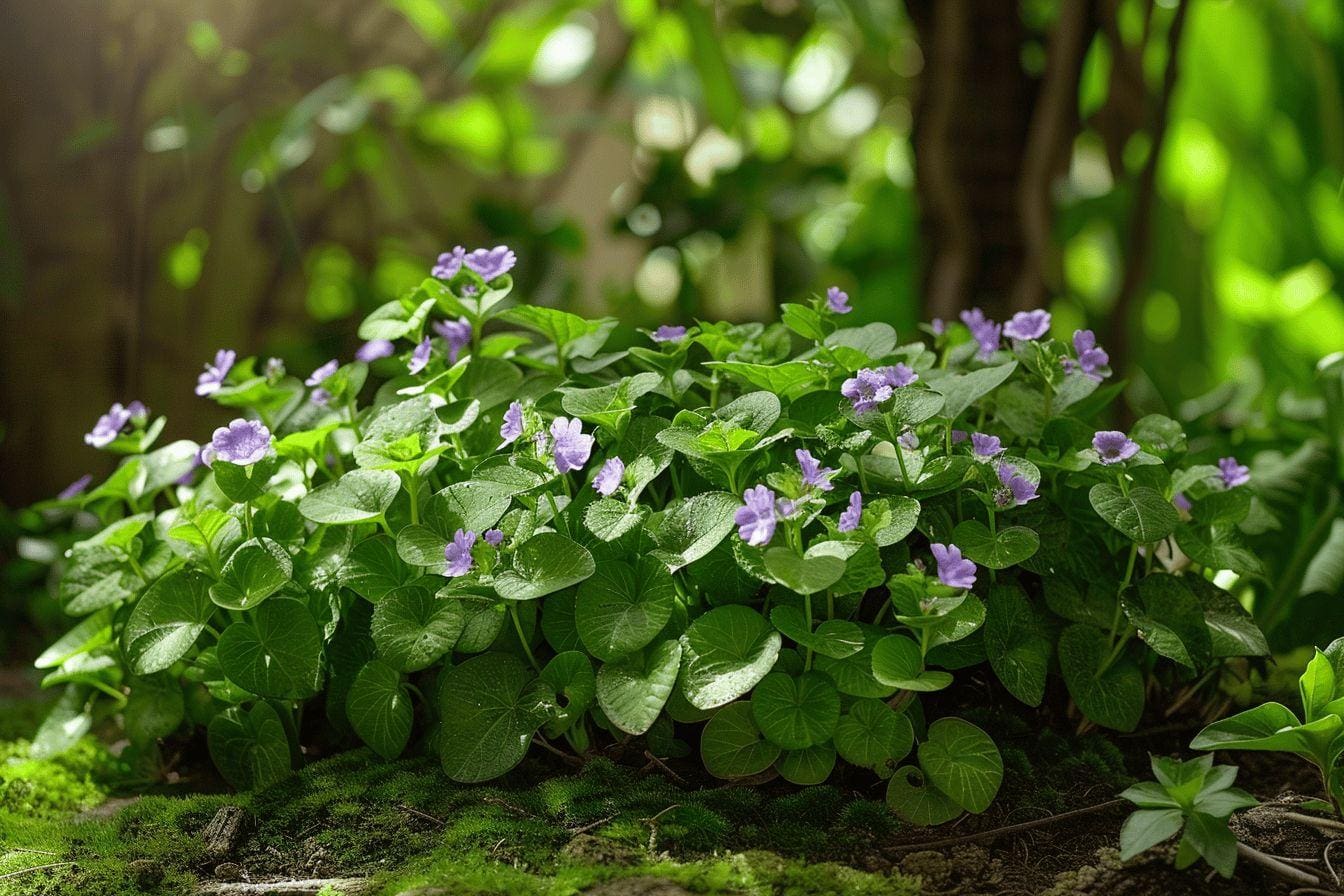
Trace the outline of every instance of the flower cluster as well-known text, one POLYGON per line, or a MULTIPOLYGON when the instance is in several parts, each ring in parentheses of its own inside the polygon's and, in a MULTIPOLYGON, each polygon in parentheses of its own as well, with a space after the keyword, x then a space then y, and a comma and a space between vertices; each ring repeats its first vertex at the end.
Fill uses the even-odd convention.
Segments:
POLYGON ((125 406, 115 402, 106 413, 100 416, 89 433, 84 436, 85 444, 99 449, 112 443, 120 435, 133 427, 142 427, 149 416, 148 410, 140 401, 133 401, 125 406))
POLYGON ((841 388, 841 394, 851 401, 855 413, 866 413, 872 411, 892 397, 897 389, 911 385, 919 379, 919 375, 907 364, 898 362, 897 364, 874 369, 866 368, 859 370, 856 375, 845 380, 841 388))
POLYGON ((451 251, 440 254, 431 272, 433 277, 444 280, 452 279, 465 267, 479 276, 485 282, 489 283, 510 272, 516 264, 517 260, 515 253, 506 246, 497 246, 492 249, 480 248, 468 252, 460 245, 454 247, 451 251))

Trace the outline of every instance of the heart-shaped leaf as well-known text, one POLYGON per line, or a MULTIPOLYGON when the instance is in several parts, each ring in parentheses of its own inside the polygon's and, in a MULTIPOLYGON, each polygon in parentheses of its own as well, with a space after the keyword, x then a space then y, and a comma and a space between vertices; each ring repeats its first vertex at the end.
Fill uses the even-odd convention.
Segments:
POLYGON ((900 635, 889 635, 878 641, 872 653, 872 671, 877 681, 890 687, 919 692, 929 692, 944 689, 952 683, 952 675, 944 671, 925 669, 919 644, 907 637, 900 635))
POLYGON ((392 668, 401 672, 414 672, 428 667, 451 651, 465 628, 467 616, 465 602, 448 596, 441 596, 428 585, 434 580, 427 578, 420 582, 402 586, 391 591, 375 606, 371 626, 371 634, 379 656, 392 668))
POLYGON ((292 598, 276 597, 259 605, 248 618, 229 625, 221 635, 217 649, 220 666, 228 680, 247 692, 277 699, 302 699, 316 694, 320 688, 323 641, 321 629, 303 602, 292 598))
POLYGON ((137 602, 128 619, 122 634, 122 644, 132 670, 135 674, 146 675, 169 668, 189 651, 216 609, 209 596, 209 579, 201 573, 189 570, 179 570, 156 581, 137 602))
POLYGON ((333 525, 349 525, 379 519, 391 504, 400 488, 401 482, 397 474, 390 470, 356 469, 306 494, 299 502, 299 508, 304 517, 315 523, 333 525))
MULTIPOLYGON (((395 543, 387 535, 379 535, 359 542, 351 552, 344 570, 344 585, 365 599, 376 603, 389 592, 409 582, 414 576, 414 572, 398 555, 395 543)), ((442 559, 442 547, 437 559, 442 559)))
POLYGON ((920 745, 918 752, 920 764, 930 782, 962 808, 973 813, 985 812, 997 793, 1003 779, 1003 764, 1001 756, 992 739, 982 730, 968 722, 955 718, 941 718, 929 727, 927 740, 920 745))
POLYGON ((293 576, 293 564, 290 556, 283 546, 268 538, 254 538, 243 543, 235 550, 223 567, 219 581, 210 587, 210 596, 214 603, 227 609, 244 610, 252 608, 286 584, 293 576))
POLYGON ((771 610, 770 621, 785 636, 793 640, 802 647, 832 658, 841 659, 859 652, 864 644, 863 631, 858 625, 847 620, 834 619, 823 621, 815 631, 809 630, 803 611, 791 606, 777 606, 771 610))
POLYGON ((1070 694, 1084 715, 1101 725, 1121 731, 1132 731, 1137 725, 1144 707, 1144 683, 1142 673, 1132 660, 1122 656, 1102 669, 1112 651, 1106 635, 1090 625, 1075 624, 1065 629, 1058 640, 1058 652, 1061 671, 1070 694))
POLYGON ((950 821, 962 814, 962 808, 953 800, 925 778, 924 774, 916 766, 905 766, 895 771, 889 782, 886 797, 887 804, 899 817, 911 824, 922 826, 934 826, 950 821))
POLYGON ((780 748, 766 740, 756 723, 750 703, 742 702, 721 707, 708 721, 701 734, 701 756, 707 771, 715 777, 726 779, 745 777, 763 772, 773 764, 780 754, 780 748))
POLYGON ((966 520, 955 526, 951 540, 962 549, 964 556, 983 566, 996 570, 1010 567, 1029 559, 1040 548, 1040 539, 1034 530, 1019 526, 1003 527, 993 533, 983 524, 975 520, 966 520))
POLYGON ((560 736, 582 718, 596 696, 596 680, 590 659, 580 651, 572 650, 559 653, 546 665, 538 677, 556 693, 557 704, 546 726, 547 735, 553 737, 560 736))
POLYGON ((755 687, 750 703, 755 721, 768 740, 786 750, 800 750, 830 741, 840 713, 840 696, 828 676, 818 672, 805 672, 796 677, 783 672, 776 672, 765 676, 755 687))
POLYGON ((663 629, 671 615, 675 598, 675 587, 671 576, 664 565, 650 556, 643 556, 635 566, 619 561, 604 562, 591 577, 580 585, 577 593, 576 616, 578 631, 584 645, 592 655, 602 660, 610 660, 639 649, 651 642, 663 629))
POLYGON ((525 601, 544 596, 580 583, 594 574, 595 564, 588 550, 565 536, 552 532, 544 532, 533 536, 515 550, 512 566, 496 575, 494 584, 498 595, 505 600, 525 601))
POLYGON ((546 720, 549 688, 534 685, 532 677, 519 659, 507 654, 493 653, 472 658, 443 672, 439 688, 439 713, 442 720, 440 747, 443 768, 452 780, 464 783, 474 783, 499 777, 519 762, 525 754, 534 734, 546 720))
POLYGON ((694 621, 681 639, 683 650, 683 689, 689 702, 698 709, 711 709, 726 704, 747 693, 770 671, 779 652, 780 636, 758 612, 745 606, 732 605, 712 609, 694 621))
POLYGON ((1118 486, 1108 483, 1099 483, 1089 490, 1089 500, 1095 511, 1111 526, 1139 544, 1149 544, 1167 537, 1175 531, 1179 518, 1173 505, 1154 489, 1146 486, 1134 486, 1125 494, 1118 486))
POLYGON ((808 595, 823 591, 841 579, 846 569, 846 559, 833 554, 808 552, 808 557, 800 556, 792 548, 776 547, 765 550, 764 561, 766 569, 778 583, 799 594, 808 595))
POLYGON ((410 695, 397 670, 378 660, 372 660, 356 674, 346 699, 346 715, 356 734, 382 757, 392 759, 400 755, 409 740, 413 722, 413 711, 410 695))
POLYGON ((638 735, 646 733, 652 726, 668 700, 678 676, 683 651, 680 643, 674 639, 650 645, 641 651, 604 664, 597 673, 596 692, 599 705, 615 727, 630 734, 638 735))
POLYGON ((238 707, 232 707, 215 716, 208 725, 207 742, 211 758, 226 780, 239 791, 257 790, 288 776, 291 771, 291 747, 285 725, 274 708, 264 701, 258 701, 248 710, 238 707))
POLYGON ((786 750, 776 759, 775 766, 783 779, 793 784, 801 786, 812 786, 821 784, 827 780, 836 765, 837 752, 835 746, 828 742, 798 750, 786 750))
POLYGON ((1015 585, 999 585, 992 589, 988 600, 984 636, 986 654, 995 673, 1011 694, 1029 706, 1038 706, 1043 698, 1052 643, 1049 630, 1020 587, 1015 585))
POLYGON ((733 517, 739 502, 738 498, 724 492, 706 492, 674 502, 659 516, 651 533, 660 548, 656 554, 674 572, 708 554, 734 527, 733 517))
POLYGON ((848 712, 839 719, 834 735, 834 743, 841 757, 850 763, 864 768, 875 769, 899 761, 909 753, 913 746, 914 737, 913 728, 907 715, 895 711, 883 701, 874 699, 859 699, 851 705, 848 712))

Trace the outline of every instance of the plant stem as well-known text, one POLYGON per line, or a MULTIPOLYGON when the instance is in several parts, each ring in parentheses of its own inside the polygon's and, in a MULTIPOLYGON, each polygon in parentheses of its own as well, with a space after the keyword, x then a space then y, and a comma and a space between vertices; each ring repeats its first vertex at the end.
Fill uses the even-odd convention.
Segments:
MULTIPOLYGON (((810 635, 812 629, 813 617, 811 595, 804 595, 806 624, 810 635)), ((810 670, 812 666, 813 652, 809 646, 806 651, 805 664, 805 671, 810 670)))
POLYGON ((509 601, 510 614, 521 645, 530 663, 537 672, 541 672, 541 668, 534 655, 523 631, 517 609, 518 605, 518 601, 509 601))

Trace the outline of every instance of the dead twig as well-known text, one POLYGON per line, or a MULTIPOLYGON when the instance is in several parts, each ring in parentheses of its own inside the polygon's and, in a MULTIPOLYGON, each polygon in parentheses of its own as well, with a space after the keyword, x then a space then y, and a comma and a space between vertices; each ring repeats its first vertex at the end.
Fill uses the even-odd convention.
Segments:
POLYGON ((1127 805, 1128 801, 1121 799, 1115 799, 1100 804, 1025 822, 966 835, 921 843, 903 844, 891 847, 889 851, 901 853, 918 850, 935 850, 980 841, 1049 825, 1055 823, 1127 805))
POLYGON ((74 861, 64 861, 26 868, 0 875, 0 880, 10 879, 21 876, 28 873, 60 867, 74 865, 74 861))
POLYGON ((1237 845, 1238 855, 1270 871, 1295 883, 1313 887, 1319 886, 1323 882, 1315 875, 1266 854, 1238 840, 1237 845))
POLYGON ((572 836, 578 836, 601 826, 615 819, 618 815, 614 814, 580 827, 570 832, 572 836))
POLYGON ((668 777, 676 783, 683 787, 688 787, 689 785, 685 779, 670 768, 663 760, 651 753, 651 751, 645 750, 644 755, 649 762, 642 771, 646 772, 655 766, 659 769, 668 777))
POLYGON ((415 815, 432 822, 441 827, 446 827, 446 822, 436 817, 408 805, 401 804, 400 808, 415 815))

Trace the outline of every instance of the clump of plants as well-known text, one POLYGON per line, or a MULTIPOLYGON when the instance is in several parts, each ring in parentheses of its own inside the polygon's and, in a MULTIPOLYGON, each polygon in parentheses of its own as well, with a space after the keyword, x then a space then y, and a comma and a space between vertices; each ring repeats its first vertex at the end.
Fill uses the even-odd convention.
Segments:
POLYGON ((513 253, 504 248, 446 253, 424 284, 365 319, 357 356, 296 377, 282 363, 220 351, 199 377, 195 391, 238 414, 207 441, 156 445, 165 423, 139 404, 115 405, 88 434, 88 444, 126 457, 108 480, 60 500, 98 515, 105 528, 71 549, 58 596, 77 624, 37 661, 65 692, 43 736, 49 749, 113 714, 138 744, 203 725, 217 767, 239 789, 267 785, 293 770, 316 717, 392 758, 417 740, 456 782, 484 781, 507 773, 533 746, 579 758, 637 738, 655 760, 697 753, 709 775, 733 780, 769 773, 801 785, 825 782, 841 761, 888 779, 888 804, 911 823, 934 824, 989 807, 1002 781, 1003 759, 989 734, 966 720, 922 713, 922 696, 948 688, 970 667, 987 664, 1009 695, 1036 707, 1057 675, 1083 717, 1109 729, 1134 730, 1156 685, 1193 682, 1228 658, 1266 654, 1263 636, 1236 599, 1210 581, 1215 569, 1256 575, 1256 559, 1239 545, 1237 525, 1252 509, 1248 470, 1232 458, 1191 457, 1181 426, 1164 416, 1146 416, 1124 433, 1097 424, 1120 390, 1091 331, 1056 340, 1043 310, 995 323, 974 309, 904 340, 885 322, 846 327, 850 299, 835 287, 809 304, 785 304, 780 323, 664 325, 625 349, 608 348, 617 323, 512 301, 513 253))

